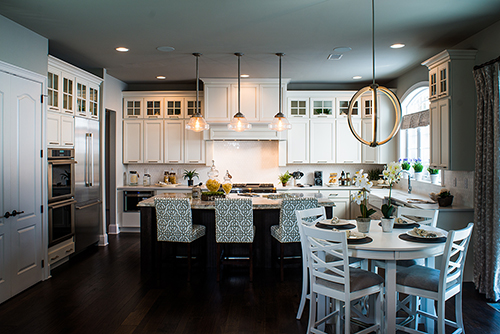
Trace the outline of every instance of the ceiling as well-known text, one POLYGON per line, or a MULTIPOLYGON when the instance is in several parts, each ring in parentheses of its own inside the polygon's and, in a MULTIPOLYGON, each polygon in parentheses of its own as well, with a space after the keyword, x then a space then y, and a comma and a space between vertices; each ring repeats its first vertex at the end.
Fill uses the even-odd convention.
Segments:
MULTIPOLYGON (((194 52, 200 52, 200 77, 237 77, 237 59, 234 52, 242 52, 241 71, 253 78, 276 78, 278 74, 278 59, 275 52, 283 52, 283 77, 296 84, 352 84, 354 75, 363 76, 362 82, 370 82, 372 77, 371 28, 371 0, 90 0, 80 1, 66 0, 1 0, 0 14, 49 39, 49 53, 85 69, 106 68, 109 75, 130 84, 145 84, 158 83, 156 75, 164 75, 169 83, 192 83, 196 77, 194 52), (326 60, 334 48, 345 46, 353 48, 338 60, 326 60), (173 46, 174 52, 159 52, 158 46, 173 46), (126 46, 131 50, 123 54, 114 50, 119 46, 126 46)), ((416 1, 375 0, 376 82, 390 81, 431 56, 454 45, 496 22, 500 16, 500 0, 420 0, 416 1), (405 43, 404 49, 389 49, 392 43, 405 43)))

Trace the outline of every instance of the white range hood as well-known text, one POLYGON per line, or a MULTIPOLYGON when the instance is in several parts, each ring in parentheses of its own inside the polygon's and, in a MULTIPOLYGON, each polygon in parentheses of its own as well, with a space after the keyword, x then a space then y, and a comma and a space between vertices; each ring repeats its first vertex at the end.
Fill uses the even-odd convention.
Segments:
POLYGON ((271 130, 268 127, 268 123, 264 124, 254 123, 251 129, 241 132, 232 131, 227 128, 227 124, 210 124, 209 134, 207 140, 213 140, 217 141, 228 140, 254 141, 263 140, 287 140, 287 131, 280 132, 271 130))

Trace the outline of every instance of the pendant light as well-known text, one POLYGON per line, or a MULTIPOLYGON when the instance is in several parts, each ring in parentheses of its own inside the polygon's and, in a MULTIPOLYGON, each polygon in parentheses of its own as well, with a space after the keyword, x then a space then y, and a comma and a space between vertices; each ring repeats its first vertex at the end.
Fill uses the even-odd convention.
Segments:
POLYGON ((349 128, 358 141, 371 147, 375 147, 386 143, 394 137, 399 129, 401 124, 402 115, 401 114, 401 106, 398 98, 392 91, 375 83, 375 52, 374 29, 375 23, 374 4, 374 0, 372 0, 372 75, 373 79, 372 84, 361 89, 354 95, 350 101, 347 115, 349 128), (371 90, 372 98, 372 137, 370 142, 362 138, 354 129, 352 121, 352 112, 357 99, 364 93, 371 90), (385 95, 391 102, 394 109, 395 117, 395 121, 393 129, 387 138, 381 141, 377 141, 377 124, 378 108, 377 93, 378 91, 385 95))
POLYGON ((191 117, 189 121, 185 127, 187 130, 191 130, 196 132, 200 132, 209 129, 209 125, 202 116, 200 112, 199 91, 199 68, 198 64, 201 53, 192 53, 196 58, 196 98, 195 113, 191 117))
POLYGON ((238 101, 237 112, 234 116, 230 123, 227 125, 228 129, 233 130, 239 132, 245 131, 251 129, 251 125, 240 111, 240 88, 241 84, 240 83, 241 67, 240 65, 242 53, 235 53, 235 54, 238 58, 238 101))
POLYGON ((268 125, 269 129, 273 130, 278 131, 288 130, 291 129, 291 125, 285 116, 282 112, 282 87, 281 82, 282 56, 284 56, 284 53, 276 53, 276 54, 279 58, 279 108, 278 112, 274 117, 272 122, 268 125))

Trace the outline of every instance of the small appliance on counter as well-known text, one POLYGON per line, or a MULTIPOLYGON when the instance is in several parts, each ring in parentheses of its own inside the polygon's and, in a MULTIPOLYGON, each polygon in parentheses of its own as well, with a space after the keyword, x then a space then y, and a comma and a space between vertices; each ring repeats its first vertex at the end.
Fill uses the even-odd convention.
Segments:
POLYGON ((129 185, 132 186, 136 186, 138 185, 139 175, 137 171, 130 171, 129 174, 129 185))
POLYGON ((296 171, 290 174, 292 175, 294 182, 294 187, 300 186, 301 185, 297 184, 297 180, 301 179, 304 175, 304 173, 300 171, 296 171))
POLYGON ((314 171, 314 185, 317 186, 322 186, 323 184, 323 182, 322 171, 314 171))

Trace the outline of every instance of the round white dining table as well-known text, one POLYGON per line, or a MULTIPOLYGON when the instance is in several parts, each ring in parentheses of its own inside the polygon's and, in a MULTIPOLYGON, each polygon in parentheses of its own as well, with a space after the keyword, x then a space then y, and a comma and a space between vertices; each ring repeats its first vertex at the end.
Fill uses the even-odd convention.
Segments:
MULTIPOLYGON (((349 256, 365 259, 385 261, 386 265, 385 272, 385 294, 386 304, 385 315, 385 323, 386 329, 383 333, 396 333, 396 261, 426 258, 426 266, 434 267, 434 257, 441 255, 444 251, 445 242, 435 243, 429 243, 406 241, 399 238, 400 234, 405 233, 411 229, 394 228, 392 232, 383 232, 382 227, 378 225, 381 220, 371 220, 370 229, 367 235, 374 240, 369 243, 363 244, 348 244, 349 256)), ((446 231, 438 228, 424 225, 423 229, 437 231, 447 235, 446 231)))

